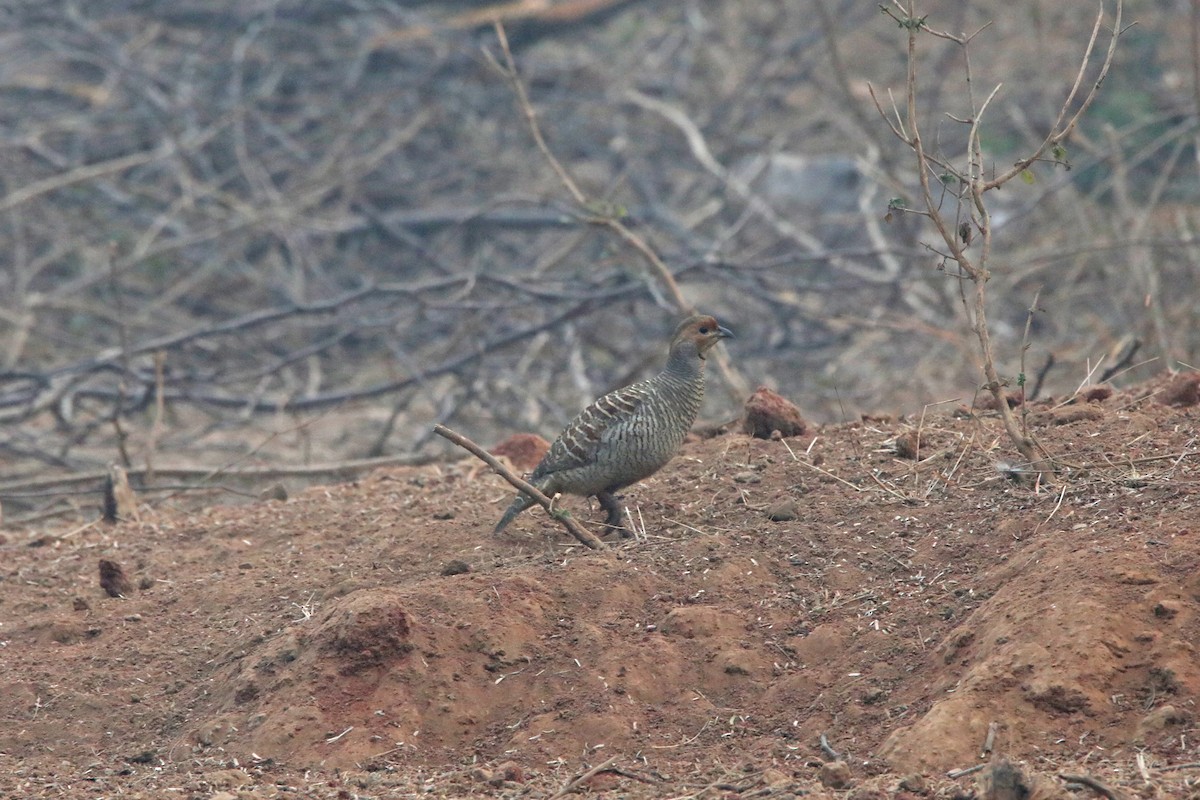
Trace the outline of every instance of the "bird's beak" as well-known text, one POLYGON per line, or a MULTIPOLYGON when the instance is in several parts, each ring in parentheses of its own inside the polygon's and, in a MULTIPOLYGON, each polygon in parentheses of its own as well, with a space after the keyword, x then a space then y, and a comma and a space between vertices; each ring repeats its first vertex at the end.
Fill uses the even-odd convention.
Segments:
POLYGON ((717 337, 720 339, 735 338, 734 334, 728 329, 722 326, 718 326, 717 333, 717 337))

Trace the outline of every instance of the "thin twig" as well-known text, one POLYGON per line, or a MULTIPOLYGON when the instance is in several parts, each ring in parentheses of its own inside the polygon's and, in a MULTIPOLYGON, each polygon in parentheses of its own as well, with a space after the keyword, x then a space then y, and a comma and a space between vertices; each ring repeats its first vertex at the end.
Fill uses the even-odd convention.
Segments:
MULTIPOLYGON (((502 66, 485 49, 485 55, 512 86, 525 120, 538 149, 580 209, 587 217, 588 221, 611 230, 640 254, 649 266, 658 283, 667 291, 676 310, 683 314, 695 313, 696 309, 684 296, 673 274, 650 244, 621 221, 614 213, 605 211, 601 204, 590 201, 546 143, 527 91, 516 67, 503 24, 498 19, 493 23, 504 61, 502 66)), ((749 384, 733 365, 726 354, 715 352, 715 361, 735 401, 741 402, 749 393, 749 384)))
POLYGON ((570 780, 559 790, 548 798, 548 800, 557 800, 569 794, 589 779, 611 767, 618 760, 615 756, 576 776, 570 780))
POLYGON ((494 471, 517 489, 528 495, 544 508, 551 517, 560 521, 572 536, 591 549, 600 550, 606 549, 604 543, 593 534, 584 529, 570 514, 553 510, 553 501, 536 487, 514 474, 489 453, 473 441, 442 425, 436 424, 433 428, 435 433, 470 452, 485 462, 494 471))
POLYGON ((1124 800, 1123 794, 1107 786, 1098 780, 1089 776, 1060 773, 1058 778, 1071 783, 1076 783, 1090 788, 1099 794, 1111 800, 1124 800))

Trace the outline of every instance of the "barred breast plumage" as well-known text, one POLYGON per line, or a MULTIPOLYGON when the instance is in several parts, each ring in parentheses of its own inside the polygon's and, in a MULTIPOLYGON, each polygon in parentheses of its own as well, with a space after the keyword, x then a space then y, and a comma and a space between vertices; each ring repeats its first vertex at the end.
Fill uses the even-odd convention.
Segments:
MULTIPOLYGON (((607 525, 620 527, 621 510, 613 493, 653 474, 671 460, 693 423, 703 400, 705 354, 722 339, 733 335, 708 315, 694 315, 681 322, 672 337, 666 368, 656 376, 604 395, 586 408, 564 429, 528 479, 545 494, 567 493, 584 496, 595 495, 608 513, 607 525)), ((499 533, 534 501, 522 493, 511 504, 493 532, 499 533)))

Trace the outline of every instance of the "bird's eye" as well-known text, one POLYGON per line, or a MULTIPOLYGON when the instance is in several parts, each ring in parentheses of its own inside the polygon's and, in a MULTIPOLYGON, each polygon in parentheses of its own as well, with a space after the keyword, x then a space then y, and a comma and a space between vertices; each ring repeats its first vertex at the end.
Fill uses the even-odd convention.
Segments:
POLYGON ((708 327, 700 327, 698 332, 702 334, 706 334, 710 331, 708 327))

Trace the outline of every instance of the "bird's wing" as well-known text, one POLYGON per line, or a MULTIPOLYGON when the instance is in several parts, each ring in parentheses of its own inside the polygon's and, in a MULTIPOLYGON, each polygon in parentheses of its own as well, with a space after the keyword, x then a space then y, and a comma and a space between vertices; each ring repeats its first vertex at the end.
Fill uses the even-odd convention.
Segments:
POLYGON ((602 396, 579 413, 554 441, 550 449, 531 477, 534 481, 557 472, 586 466, 594 463, 599 449, 606 438, 606 434, 618 425, 628 424, 645 402, 649 388, 644 382, 631 385, 602 396))

